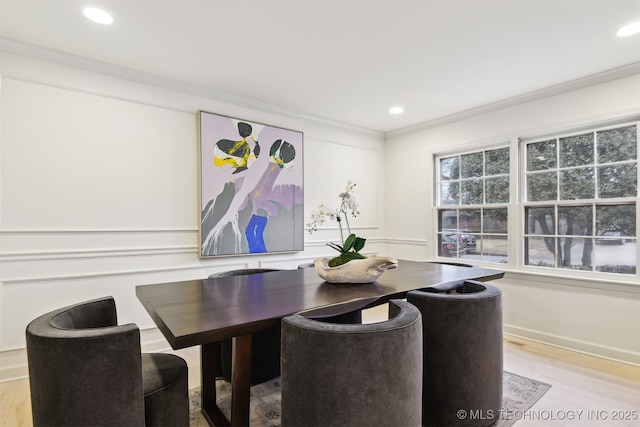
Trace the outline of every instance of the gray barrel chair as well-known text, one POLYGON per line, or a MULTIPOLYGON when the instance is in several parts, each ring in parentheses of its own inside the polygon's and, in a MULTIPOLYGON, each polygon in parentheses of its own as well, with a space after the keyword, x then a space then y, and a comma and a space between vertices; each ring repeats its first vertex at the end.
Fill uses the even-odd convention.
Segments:
POLYGON ((422 314, 424 355, 422 419, 423 426, 489 426, 498 418, 502 403, 503 364, 502 302, 500 289, 489 284, 473 281, 467 281, 460 283, 409 292, 406 300, 417 307, 422 314), (473 412, 474 416, 460 417, 459 410, 465 410, 467 415, 473 412))
POLYGON ((421 419, 422 363, 422 326, 420 313, 415 307, 402 300, 392 300, 389 305, 396 308, 394 316, 387 321, 370 324, 336 324, 310 319, 301 315, 295 315, 284 318, 282 322, 282 427, 335 426, 419 426, 421 419))
POLYGON ((117 325, 116 303, 111 296, 89 301, 52 311, 33 320, 26 328, 27 350, 33 421, 33 426, 189 426, 188 368, 184 360, 176 355, 157 353, 141 353, 139 328, 134 324, 117 325))

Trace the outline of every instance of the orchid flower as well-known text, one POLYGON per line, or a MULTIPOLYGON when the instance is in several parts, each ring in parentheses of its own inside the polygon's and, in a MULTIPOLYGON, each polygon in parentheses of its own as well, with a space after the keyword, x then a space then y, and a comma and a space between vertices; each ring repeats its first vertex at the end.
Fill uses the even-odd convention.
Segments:
POLYGON ((323 204, 319 205, 318 210, 311 213, 311 221, 307 225, 310 234, 318 230, 317 226, 323 224, 327 219, 337 221, 339 226, 341 241, 342 245, 332 243, 328 243, 329 246, 339 251, 343 257, 349 254, 354 258, 365 258, 359 252, 364 246, 366 239, 359 237, 352 233, 348 218, 350 216, 355 217, 359 214, 358 205, 354 192, 357 183, 348 181, 345 191, 339 194, 340 202, 340 207, 334 210, 329 208, 323 204), (344 238, 342 221, 343 217, 348 234, 348 238, 344 238))

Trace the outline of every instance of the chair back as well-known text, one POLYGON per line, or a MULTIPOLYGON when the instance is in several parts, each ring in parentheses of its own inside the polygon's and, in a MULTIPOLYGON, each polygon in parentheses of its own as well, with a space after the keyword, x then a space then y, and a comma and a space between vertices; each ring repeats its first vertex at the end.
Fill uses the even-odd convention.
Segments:
POLYGON ((40 316, 31 322, 26 329, 27 353, 31 393, 33 426, 66 426, 77 425, 90 426, 101 425, 120 426, 145 425, 143 388, 141 369, 141 353, 139 328, 134 324, 117 326, 115 302, 111 296, 59 309, 40 316))
POLYGON ((370 324, 340 324, 323 322, 298 315, 283 318, 282 326, 282 426, 368 426, 377 425, 420 426, 421 416, 422 364, 422 326, 420 312, 406 301, 392 300, 389 304, 398 308, 388 321, 370 324))
POLYGON ((298 269, 310 268, 314 268, 315 267, 315 263, 311 262, 313 263, 306 263, 298 265, 298 269))
POLYGON ((489 284, 475 281, 464 281, 450 291, 427 289, 407 293, 407 301, 417 307, 422 314, 424 344, 423 419, 422 426, 471 426, 476 427, 492 425, 497 418, 502 405, 503 359, 502 306, 500 289, 489 284), (456 417, 460 408, 484 415, 482 420, 469 417, 464 418, 456 417))

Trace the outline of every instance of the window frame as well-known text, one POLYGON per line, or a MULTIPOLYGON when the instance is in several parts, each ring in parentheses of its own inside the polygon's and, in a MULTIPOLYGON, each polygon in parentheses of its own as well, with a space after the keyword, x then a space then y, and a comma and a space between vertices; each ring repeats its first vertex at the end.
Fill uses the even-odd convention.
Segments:
MULTIPOLYGON (((511 171, 513 167, 513 153, 511 141, 507 140, 501 142, 479 146, 465 150, 438 154, 434 154, 434 183, 435 187, 433 204, 435 211, 435 238, 436 246, 434 252, 437 259, 459 262, 473 261, 474 262, 485 263, 492 266, 509 264, 511 244, 509 238, 509 226, 505 232, 485 232, 484 227, 484 210, 503 209, 507 212, 508 223, 510 224, 510 206, 513 202, 513 179, 511 171), (445 256, 441 254, 442 240, 446 228, 440 229, 440 211, 456 210, 456 230, 460 231, 460 211, 480 211, 480 231, 475 231, 465 234, 473 234, 476 240, 482 242, 483 237, 505 238, 507 261, 503 263, 467 259, 460 256, 460 247, 456 252, 456 257, 445 256), (463 204, 459 195, 457 204, 441 204, 442 197, 441 160, 457 156, 460 160, 464 156, 482 153, 483 159, 482 174, 475 179, 482 179, 482 203, 475 203, 463 204), (487 189, 487 181, 493 177, 508 177, 509 198, 507 202, 486 203, 487 189), (486 156, 488 152, 506 149, 509 156, 509 172, 491 175, 486 175, 486 156)), ((459 189, 462 193, 462 182, 470 181, 474 178, 462 177, 462 165, 460 164, 458 177, 454 180, 460 184, 459 189)), ((459 246, 462 233, 456 233, 456 241, 459 246)), ((480 257, 484 256, 481 248, 480 257)))
MULTIPOLYGON (((637 234, 640 228, 640 114, 636 113, 627 116, 577 123, 560 128, 550 127, 533 132, 521 132, 522 136, 514 136, 483 141, 471 141, 452 150, 433 151, 432 156, 433 173, 432 196, 432 235, 434 243, 431 248, 432 257, 438 261, 463 262, 489 268, 500 268, 501 270, 552 278, 580 279, 586 282, 601 282, 640 285, 640 253, 639 248, 640 238, 637 234), (635 246, 636 270, 635 274, 624 274, 593 270, 585 271, 559 267, 543 267, 525 264, 526 210, 529 207, 549 205, 549 201, 526 201, 526 144, 547 139, 556 139, 579 134, 626 127, 636 126, 636 197, 560 200, 551 201, 553 205, 563 206, 593 203, 598 206, 602 205, 633 204, 636 210, 635 222, 636 226, 635 246), (441 204, 440 159, 477 152, 483 152, 508 147, 510 157, 509 180, 510 202, 503 205, 495 204, 484 204, 465 205, 461 204, 449 205, 441 204), (508 263, 500 263, 440 256, 439 225, 440 210, 477 208, 505 206, 508 211, 508 224, 507 241, 508 263)), ((598 165, 595 159, 596 168, 595 175, 598 165)), ((593 264, 597 264, 594 257, 593 264)))
MULTIPOLYGON (((588 125, 560 131, 547 133, 543 135, 519 139, 518 175, 519 181, 518 215, 521 226, 519 247, 522 253, 518 261, 517 268, 522 271, 529 271, 573 277, 594 277, 605 279, 640 281, 640 276, 637 229, 640 218, 638 198, 640 194, 640 162, 638 158, 638 148, 640 144, 640 122, 637 117, 605 123, 588 125), (636 270, 635 274, 611 273, 597 270, 597 256, 592 252, 592 269, 584 271, 560 266, 542 266, 527 264, 526 254, 528 249, 526 246, 528 238, 543 237, 535 234, 528 233, 526 216, 529 208, 553 206, 555 213, 560 207, 583 206, 592 206, 592 233, 591 238, 595 250, 597 238, 596 215, 597 206, 617 206, 634 204, 636 211, 635 225, 636 235, 632 237, 635 248, 636 261, 635 266, 636 270), (636 163, 636 196, 605 198, 598 196, 598 167, 604 164, 599 163, 597 158, 598 146, 594 136, 594 161, 587 166, 594 168, 594 194, 592 198, 574 199, 561 199, 561 171, 582 167, 586 165, 565 167, 560 164, 560 147, 556 146, 556 167, 552 170, 557 173, 556 200, 540 200, 528 201, 528 194, 527 145, 554 139, 558 142, 563 139, 588 133, 595 134, 599 132, 621 128, 631 126, 636 126, 636 161, 628 161, 614 162, 620 164, 636 163)), ((553 234, 548 236, 558 240, 569 237, 577 237, 559 233, 555 223, 553 234)), ((559 216, 554 216, 556 224, 559 220, 559 216)))

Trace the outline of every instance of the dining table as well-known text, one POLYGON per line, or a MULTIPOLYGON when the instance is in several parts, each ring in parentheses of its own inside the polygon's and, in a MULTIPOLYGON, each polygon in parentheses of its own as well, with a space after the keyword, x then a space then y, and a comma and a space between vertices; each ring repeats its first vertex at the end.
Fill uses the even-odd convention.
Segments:
POLYGON ((388 270, 374 282, 362 284, 335 284, 326 282, 317 275, 314 268, 302 268, 220 278, 207 278, 166 283, 148 284, 136 286, 136 295, 170 345, 175 350, 200 345, 201 381, 201 410, 206 421, 213 426, 229 425, 236 426, 248 426, 250 414, 251 337, 253 333, 278 326, 284 317, 300 313, 313 318, 321 319, 373 307, 397 298, 404 298, 409 291, 425 288, 453 288, 465 280, 487 281, 502 278, 505 272, 476 266, 419 261, 399 260, 396 268, 388 270), (216 400, 216 366, 218 341, 232 338, 231 410, 229 419, 220 409, 216 400))

